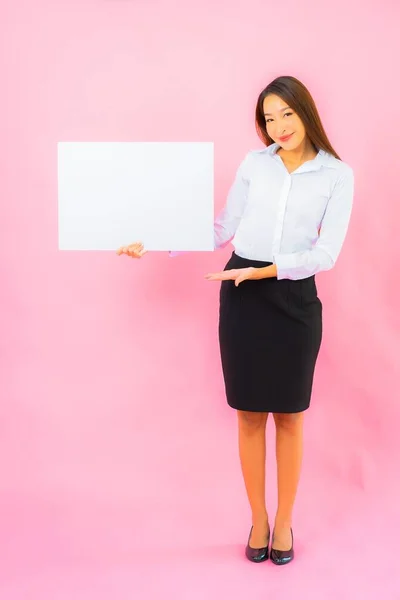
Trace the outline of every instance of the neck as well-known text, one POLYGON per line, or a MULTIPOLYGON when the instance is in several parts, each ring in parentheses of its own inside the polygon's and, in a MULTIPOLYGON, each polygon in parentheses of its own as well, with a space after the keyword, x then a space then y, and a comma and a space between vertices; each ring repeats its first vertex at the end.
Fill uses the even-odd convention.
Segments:
POLYGON ((301 143, 298 147, 292 150, 284 150, 282 147, 278 149, 278 152, 281 157, 289 161, 294 163, 303 162, 310 159, 315 157, 317 154, 314 147, 308 138, 301 143))

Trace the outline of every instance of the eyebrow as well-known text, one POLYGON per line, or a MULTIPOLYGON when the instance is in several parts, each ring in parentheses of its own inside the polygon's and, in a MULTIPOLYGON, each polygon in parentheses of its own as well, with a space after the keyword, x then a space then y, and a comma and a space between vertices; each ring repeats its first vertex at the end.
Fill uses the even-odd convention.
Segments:
MULTIPOLYGON (((290 108, 288 105, 287 107, 280 109, 279 113, 280 112, 282 112, 288 109, 290 109, 290 108)), ((264 113, 264 116, 272 116, 272 114, 270 113, 264 113)))

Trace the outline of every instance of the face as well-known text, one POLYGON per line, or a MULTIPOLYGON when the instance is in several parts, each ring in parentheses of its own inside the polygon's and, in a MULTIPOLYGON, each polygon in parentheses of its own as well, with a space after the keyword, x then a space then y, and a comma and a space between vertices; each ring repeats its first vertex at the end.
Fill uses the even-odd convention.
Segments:
POLYGON ((306 132, 303 124, 298 115, 279 96, 271 94, 264 99, 263 106, 263 111, 266 121, 266 129, 269 136, 285 150, 294 150, 304 143, 306 139, 306 132))

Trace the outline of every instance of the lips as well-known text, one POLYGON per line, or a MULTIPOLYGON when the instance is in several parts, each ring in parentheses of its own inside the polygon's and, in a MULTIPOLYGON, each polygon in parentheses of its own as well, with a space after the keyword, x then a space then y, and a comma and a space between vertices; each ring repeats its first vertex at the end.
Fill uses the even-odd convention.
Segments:
POLYGON ((279 138, 279 141, 285 142, 289 140, 292 137, 293 133, 292 134, 279 138))

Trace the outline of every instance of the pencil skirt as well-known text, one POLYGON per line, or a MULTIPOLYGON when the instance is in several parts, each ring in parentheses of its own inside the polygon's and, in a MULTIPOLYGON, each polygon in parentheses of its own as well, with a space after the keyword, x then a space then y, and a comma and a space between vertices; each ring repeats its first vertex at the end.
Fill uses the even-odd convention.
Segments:
MULTIPOLYGON (((322 304, 318 296, 314 275, 304 279, 296 280, 269 278, 258 280, 247 280, 236 286, 233 280, 221 281, 219 313, 219 339, 222 368, 228 406, 237 410, 254 412, 297 413, 309 409, 315 368, 322 338, 322 304)), ((242 258, 234 252, 223 270, 251 267, 265 267, 274 263, 242 258)))

